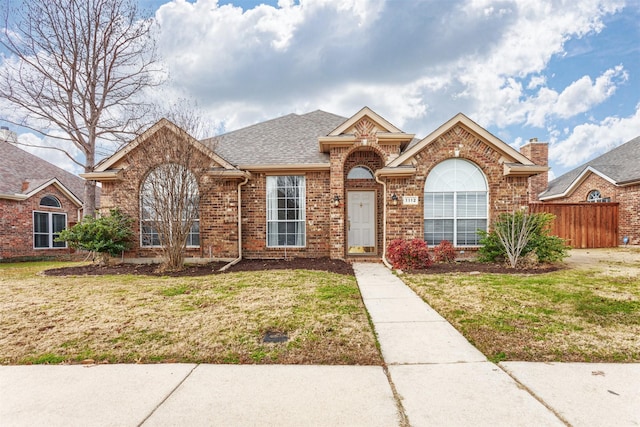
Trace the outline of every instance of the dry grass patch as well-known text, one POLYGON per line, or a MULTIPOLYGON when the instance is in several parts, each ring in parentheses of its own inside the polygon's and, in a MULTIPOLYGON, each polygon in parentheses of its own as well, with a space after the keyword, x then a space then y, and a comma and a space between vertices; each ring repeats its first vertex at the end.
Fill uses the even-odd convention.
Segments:
POLYGON ((152 362, 337 364, 382 364, 354 276, 298 270, 247 272, 195 277, 110 276, 44 277, 37 272, 62 265, 51 263, 25 263, 0 265, 0 364, 79 362, 88 359, 113 363, 152 362), (262 338, 269 332, 289 337, 287 342, 265 343, 262 338))
POLYGON ((627 268, 619 269, 619 274, 613 274, 611 267, 599 265, 591 269, 569 269, 538 275, 470 274, 452 274, 437 276, 416 274, 403 276, 403 280, 469 339, 480 350, 492 360, 618 362, 640 362, 640 275, 630 275, 627 268))

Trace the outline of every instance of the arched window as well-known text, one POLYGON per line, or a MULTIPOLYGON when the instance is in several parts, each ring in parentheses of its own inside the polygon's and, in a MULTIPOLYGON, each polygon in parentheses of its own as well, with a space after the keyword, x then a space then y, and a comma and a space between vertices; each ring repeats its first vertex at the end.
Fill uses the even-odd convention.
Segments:
POLYGON ((372 171, 368 168, 364 166, 354 166, 349 172, 347 176, 347 179, 374 179, 374 176, 372 171))
POLYGON ((588 193, 587 200, 589 202, 597 202, 601 200, 602 198, 601 194, 599 190, 595 189, 596 190, 592 190, 588 193))
POLYGON ((461 159, 449 159, 440 163, 433 168, 427 177, 425 185, 424 202, 424 237, 429 245, 438 245, 442 240, 447 240, 458 246, 478 245, 479 237, 476 230, 487 230, 488 204, 488 188, 486 178, 482 172, 474 163, 461 159))
POLYGON ((48 195, 43 197, 40 201, 40 206, 49 207, 61 208, 61 204, 60 202, 56 197, 51 195, 48 195))
POLYGON ((179 227, 192 223, 187 234, 186 247, 200 247, 199 218, 199 196, 197 180, 194 174, 181 165, 171 163, 159 166, 148 174, 141 188, 141 247, 154 247, 163 246, 179 227))

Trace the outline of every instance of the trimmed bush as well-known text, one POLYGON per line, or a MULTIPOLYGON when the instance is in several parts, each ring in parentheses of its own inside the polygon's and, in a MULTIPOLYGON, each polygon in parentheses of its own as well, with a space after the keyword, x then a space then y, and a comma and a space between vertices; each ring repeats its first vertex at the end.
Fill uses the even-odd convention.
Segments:
POLYGON ((455 250, 451 242, 446 240, 442 240, 438 245, 433 248, 435 262, 449 263, 455 261, 456 253, 455 255, 455 250))
POLYGON ((400 239, 396 239, 391 242, 387 250, 387 258, 395 269, 412 270, 427 269, 431 264, 431 259, 428 250, 427 243, 423 240, 419 239, 415 239, 408 241, 400 239))

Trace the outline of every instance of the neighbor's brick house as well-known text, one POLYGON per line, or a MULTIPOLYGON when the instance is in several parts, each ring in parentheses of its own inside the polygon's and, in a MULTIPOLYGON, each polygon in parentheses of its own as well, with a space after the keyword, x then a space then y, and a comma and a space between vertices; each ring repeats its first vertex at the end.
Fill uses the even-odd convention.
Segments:
POLYGON ((618 225, 618 235, 622 238, 627 237, 629 244, 640 245, 640 168, 638 164, 640 160, 640 137, 636 137, 612 150, 566 173, 550 182, 547 189, 539 195, 540 201, 550 203, 615 202, 619 204, 618 225))
POLYGON ((76 223, 81 212, 84 180, 49 163, 13 145, 9 141, 16 137, 4 127, 0 132, 0 259, 26 257, 58 256, 70 254, 65 242, 54 242, 58 232, 76 223))
POLYGON ((101 210, 119 207, 135 219, 134 227, 139 237, 127 257, 150 257, 158 253, 152 219, 143 217, 141 190, 154 168, 165 162, 181 162, 165 153, 159 154, 153 166, 139 160, 150 156, 142 147, 151 146, 161 137, 174 136, 177 144, 189 144, 203 156, 207 156, 207 166, 193 172, 199 185, 200 203, 199 220, 189 241, 187 256, 218 259, 304 257, 329 257, 337 259, 381 259, 389 242, 394 239, 425 238, 431 246, 442 240, 451 240, 460 252, 477 249, 477 229, 485 229, 498 214, 527 205, 530 197, 529 178, 547 172, 546 157, 538 159, 538 164, 500 140, 462 114, 458 114, 420 141, 399 129, 365 106, 350 119, 320 111, 300 115, 292 114, 202 141, 180 136, 180 129, 167 120, 162 120, 115 154, 98 165, 93 173, 81 175, 102 182, 101 210))

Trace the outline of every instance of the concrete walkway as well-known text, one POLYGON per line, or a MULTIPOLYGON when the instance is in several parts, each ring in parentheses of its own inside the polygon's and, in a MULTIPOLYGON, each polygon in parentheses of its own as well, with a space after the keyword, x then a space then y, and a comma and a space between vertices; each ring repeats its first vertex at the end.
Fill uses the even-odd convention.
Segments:
POLYGON ((358 283, 378 336, 386 366, 214 365, 175 364, 140 365, 38 366, 0 366, 0 426, 382 426, 563 426, 640 426, 640 364, 555 364, 510 362, 498 366, 489 362, 450 325, 383 265, 362 263, 354 266, 358 283))
POLYGON ((371 316, 397 397, 411 426, 559 426, 640 426, 640 364, 591 364, 510 362, 497 365, 490 362, 457 331, 399 279, 381 264, 358 263, 354 267, 364 302, 371 316))

